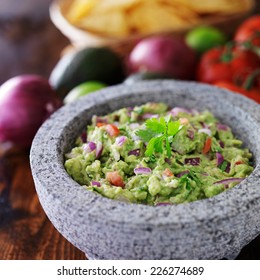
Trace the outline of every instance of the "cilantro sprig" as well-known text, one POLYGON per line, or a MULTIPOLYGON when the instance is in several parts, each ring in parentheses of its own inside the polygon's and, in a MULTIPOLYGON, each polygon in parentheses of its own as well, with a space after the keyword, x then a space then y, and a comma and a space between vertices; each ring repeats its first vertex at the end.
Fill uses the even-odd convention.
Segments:
POLYGON ((179 132, 182 127, 180 121, 172 121, 170 116, 166 117, 162 117, 159 119, 154 118, 150 119, 145 122, 146 129, 136 131, 136 135, 140 137, 144 142, 148 142, 145 153, 145 156, 153 157, 155 153, 162 153, 166 148, 167 156, 170 157, 171 155, 171 146, 170 146, 174 136, 179 132))

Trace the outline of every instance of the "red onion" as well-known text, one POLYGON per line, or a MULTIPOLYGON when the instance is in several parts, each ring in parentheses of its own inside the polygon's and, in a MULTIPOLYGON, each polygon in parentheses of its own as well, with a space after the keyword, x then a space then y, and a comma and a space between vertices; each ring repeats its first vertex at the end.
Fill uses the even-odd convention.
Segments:
POLYGON ((170 165, 172 164, 170 163, 172 163, 170 158, 165 158, 165 162, 170 165))
POLYGON ((189 170, 186 170, 181 172, 177 174, 176 173, 176 177, 180 178, 181 177, 186 174, 189 174, 189 170))
POLYGON ((217 166, 219 166, 223 163, 224 159, 223 155, 221 153, 217 152, 216 155, 217 162, 217 166))
POLYGON ((87 133, 85 132, 83 132, 80 137, 81 141, 84 143, 88 142, 87 141, 87 133))
POLYGON ((184 163, 187 164, 194 166, 198 166, 200 163, 200 158, 198 157, 194 157, 196 158, 185 158, 184 163))
POLYGON ((160 116, 157 114, 146 113, 142 115, 142 119, 146 119, 157 118, 160 116))
POLYGON ((186 113, 190 114, 191 113, 190 110, 189 110, 185 108, 177 107, 175 107, 170 110, 170 114, 173 116, 176 116, 180 113, 186 113))
POLYGON ((214 182, 214 184, 226 184, 224 185, 231 183, 239 183, 243 180, 245 179, 243 178, 229 178, 227 179, 226 179, 214 182))
POLYGON ((99 158, 101 155, 103 150, 103 146, 101 142, 99 141, 98 140, 96 147, 96 158, 99 158))
POLYGON ((90 183, 94 186, 101 187, 101 186, 100 182, 96 181, 93 181, 90 183))
POLYGON ((141 71, 161 73, 177 79, 188 79, 192 78, 195 70, 196 62, 196 56, 194 51, 187 45, 183 39, 178 38, 170 36, 153 36, 144 39, 140 41, 135 46, 131 52, 129 56, 128 63, 129 72, 139 72, 141 71))
POLYGON ((116 138, 115 142, 118 146, 122 146, 126 141, 127 137, 125 136, 120 136, 116 138))
POLYGON ((224 148, 225 145, 223 141, 219 141, 219 144, 221 148, 224 148))
POLYGON ((227 166, 225 170, 226 173, 229 173, 231 168, 231 165, 229 161, 227 164, 227 166))
POLYGON ((192 140, 194 140, 194 131, 190 129, 188 129, 187 132, 187 136, 192 140))
POLYGON ((128 152, 128 155, 131 155, 140 156, 140 149, 134 149, 136 150, 132 150, 128 152))
POLYGON ((139 168, 135 168, 134 171, 134 172, 136 175, 141 174, 150 174, 151 173, 151 169, 150 168, 140 167, 139 168))
POLYGON ((201 124, 203 128, 205 128, 209 129, 210 128, 209 125, 204 122, 201 121, 200 124, 201 124))
POLYGON ((89 153, 95 150, 96 148, 96 144, 93 142, 89 142, 83 145, 83 150, 87 153, 89 153))
POLYGON ((23 147, 30 147, 32 141, 37 131, 43 122, 57 109, 63 104, 61 102, 57 97, 55 93, 50 86, 47 80, 42 77, 35 75, 22 75, 13 78, 4 83, 0 88, 0 142, 4 142, 8 141, 23 147))
POLYGON ((208 136, 212 136, 212 133, 210 129, 206 128, 201 128, 203 129, 199 129, 198 132, 199 133, 204 133, 208 135, 208 136))
POLYGON ((217 129, 220 130, 226 131, 230 129, 229 128, 228 126, 221 123, 217 123, 217 129))

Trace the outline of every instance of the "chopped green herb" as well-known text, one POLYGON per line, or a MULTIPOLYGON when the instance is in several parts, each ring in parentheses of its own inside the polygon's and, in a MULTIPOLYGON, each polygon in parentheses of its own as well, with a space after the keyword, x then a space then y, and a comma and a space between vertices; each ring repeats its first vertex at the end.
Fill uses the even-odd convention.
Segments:
POLYGON ((228 163, 225 159, 220 166, 219 168, 224 172, 226 170, 228 163))
POLYGON ((156 153, 163 153, 163 150, 166 149, 168 158, 171 156, 171 149, 170 145, 174 136, 179 132, 182 127, 179 120, 177 121, 170 121, 171 115, 164 118, 162 116, 159 120, 155 118, 150 119, 145 122, 146 129, 136 131, 136 135, 140 137, 144 142, 148 142, 145 153, 145 155, 150 157, 156 153))

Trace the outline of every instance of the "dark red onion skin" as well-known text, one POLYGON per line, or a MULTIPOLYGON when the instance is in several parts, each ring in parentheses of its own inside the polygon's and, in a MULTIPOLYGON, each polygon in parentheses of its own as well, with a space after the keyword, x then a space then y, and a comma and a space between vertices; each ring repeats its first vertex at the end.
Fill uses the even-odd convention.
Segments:
POLYGON ((196 158, 185 158, 184 163, 189 165, 196 166, 200 165, 200 158, 198 157, 194 157, 196 158))
POLYGON ((173 78, 184 79, 192 79, 195 71, 196 63, 196 55, 194 51, 186 44, 184 40, 180 38, 176 38, 169 36, 155 36, 147 38, 140 41, 136 45, 131 52, 129 56, 128 61, 129 72, 131 73, 143 71, 161 73, 169 75, 173 78))
POLYGON ((43 122, 56 110, 63 104, 58 98, 46 79, 37 75, 22 75, 10 79, 3 84, 0 88, 0 142, 11 142, 19 146, 27 148, 31 145, 33 139, 37 131, 43 122))
POLYGON ((128 152, 128 155, 131 155, 140 156, 141 150, 139 149, 134 149, 136 150, 132 150, 128 152))

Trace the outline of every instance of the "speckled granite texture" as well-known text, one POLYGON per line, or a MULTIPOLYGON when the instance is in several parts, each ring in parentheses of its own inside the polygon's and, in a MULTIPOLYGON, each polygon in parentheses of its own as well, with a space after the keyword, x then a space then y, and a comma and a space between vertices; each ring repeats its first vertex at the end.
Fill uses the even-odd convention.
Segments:
POLYGON ((210 86, 185 82, 164 81, 140 82, 133 86, 122 85, 108 88, 84 97, 79 101, 63 107, 44 123, 34 139, 30 156, 32 171, 38 195, 43 208, 51 221, 61 234, 77 247, 86 253, 89 258, 102 259, 211 259, 234 258, 244 246, 260 233, 260 171, 259 167, 260 149, 260 110, 259 105, 239 95, 210 86), (194 108, 201 110, 208 109, 217 117, 230 126, 238 137, 243 140, 254 155, 255 169, 251 175, 234 188, 212 198, 187 204, 155 207, 143 205, 130 204, 105 198, 97 194, 87 191, 71 179, 63 167, 64 154, 71 149, 76 138, 90 120, 93 114, 106 114, 119 108, 144 103, 149 101, 165 102, 171 106, 194 108))

